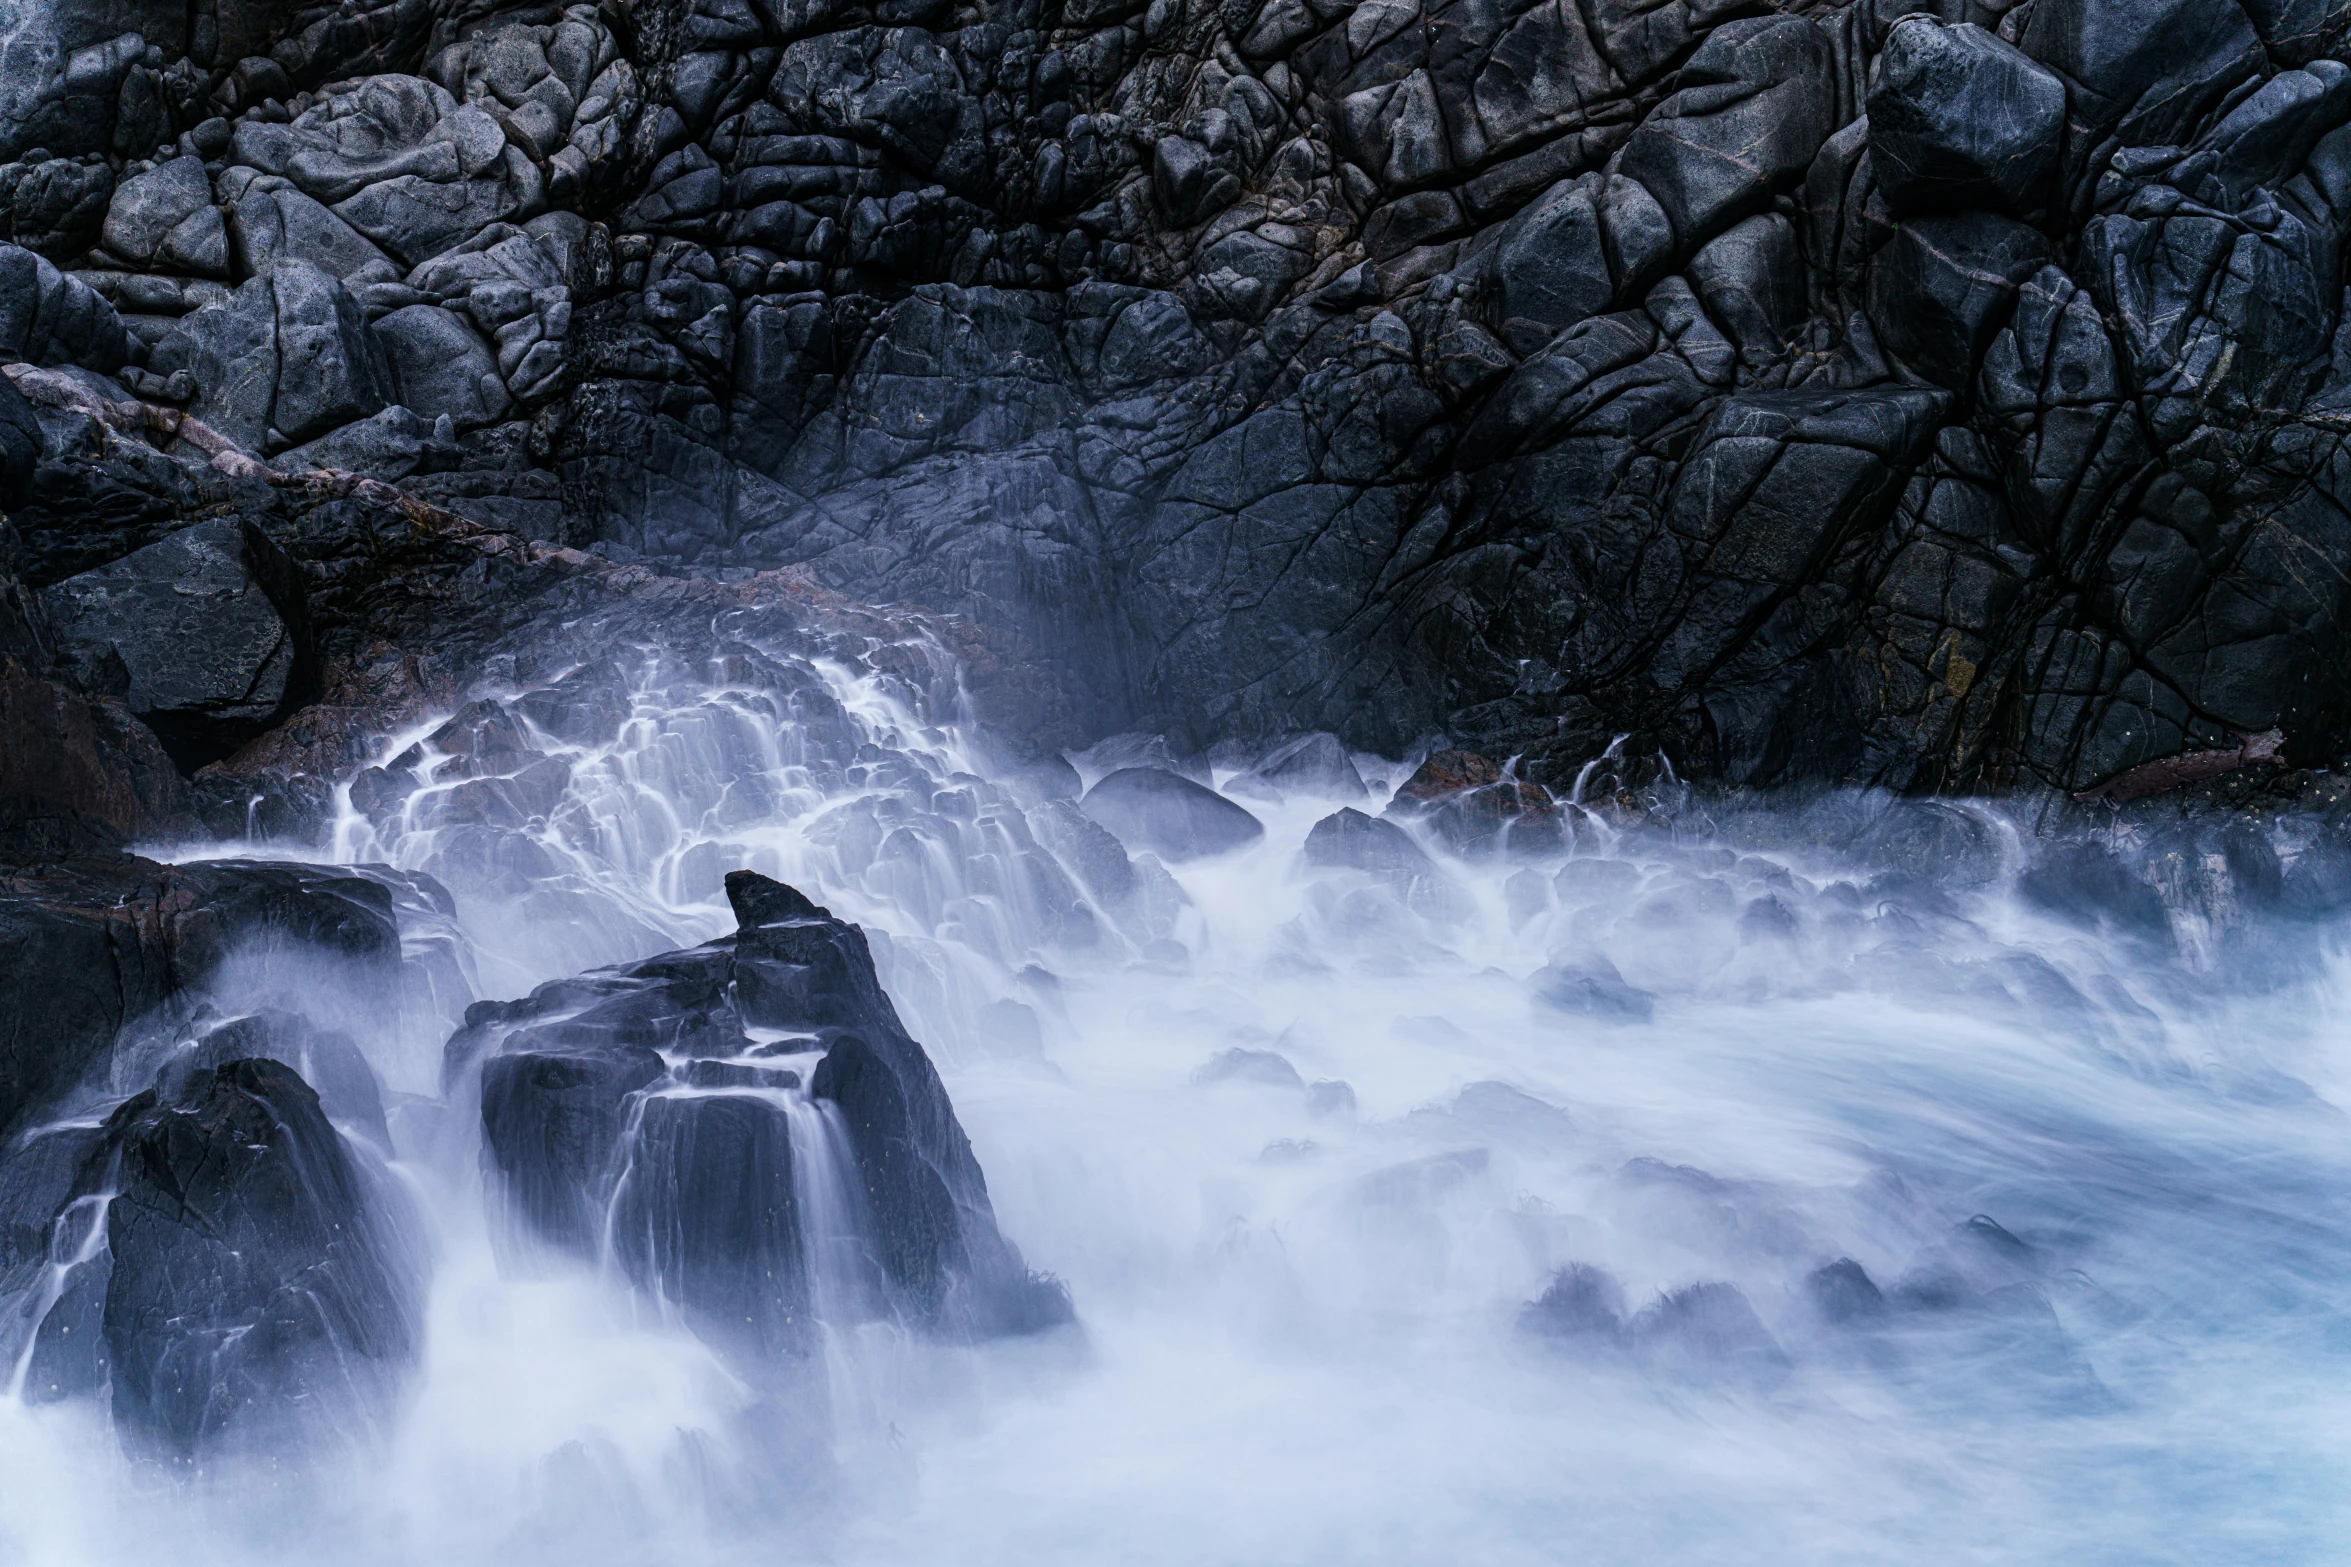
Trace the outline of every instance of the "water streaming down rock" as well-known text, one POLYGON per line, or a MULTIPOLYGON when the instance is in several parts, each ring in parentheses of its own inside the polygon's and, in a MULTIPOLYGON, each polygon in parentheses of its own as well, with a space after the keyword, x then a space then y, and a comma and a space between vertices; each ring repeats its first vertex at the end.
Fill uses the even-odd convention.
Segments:
MULTIPOLYGON (((1547 839, 1446 830, 1442 811, 1385 809, 1410 768, 1354 755, 1371 798, 1308 784, 1249 797, 1265 837, 1165 869, 1049 791, 988 763, 945 688, 743 648, 714 661, 658 648, 477 705, 384 747, 396 805, 355 783, 339 852, 447 886, 396 904, 402 947, 457 1001, 457 941, 485 993, 441 1051, 348 1026, 391 1089, 390 1132, 443 1237, 404 1416, 315 1518, 232 1530, 236 1558, 481 1559, 493 1532, 525 1559, 772 1559, 780 1540, 841 1560, 1315 1560, 1372 1528, 1384 1559, 1808 1559, 1968 1535, 1984 1559, 2224 1557, 2250 1537, 2226 1505, 2259 1476, 2317 1472, 2351 1247, 2339 1199, 2342 1059, 2314 1012, 2334 980, 2340 832, 2330 821, 2129 823, 2046 842, 1993 808, 1834 794, 1759 810, 1635 792, 1604 763, 1547 839), (1086 1337, 980 1335, 1059 1317, 1024 1257, 1067 1279, 1086 1337), (2163 1498, 2132 1524, 2081 1515, 2085 1491, 2158 1482, 2163 1498), (507 1218, 497 1271, 472 1264, 468 1227, 507 1218)), ((106 1523, 14 1525, 106 1560, 182 1504, 146 1499, 106 1523)), ((0 1439, 70 1451, 70 1400, 0 1417, 0 1439)), ((2335 1521, 2319 1486, 2288 1478, 2287 1560, 2335 1521)), ((1189 766, 1228 784, 1252 758, 1189 766)), ((70 1494, 105 1484, 77 1457, 70 1494)))
POLYGON ((478 1071, 486 1153, 525 1223, 548 1243, 609 1261, 748 1365, 807 1348, 823 1303, 838 1311, 889 1310, 930 1328, 965 1334, 1032 1331, 1070 1320, 1059 1286, 1032 1276, 997 1230, 983 1178, 935 1072, 880 990, 862 934, 783 884, 740 870, 725 882, 739 925, 732 938, 541 987, 522 1003, 477 1005, 451 1047, 451 1079, 478 1071))

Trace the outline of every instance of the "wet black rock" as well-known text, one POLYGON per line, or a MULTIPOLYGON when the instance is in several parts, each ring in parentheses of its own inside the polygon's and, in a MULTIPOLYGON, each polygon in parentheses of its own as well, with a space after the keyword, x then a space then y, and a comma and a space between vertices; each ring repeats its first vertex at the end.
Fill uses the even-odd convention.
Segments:
POLYGON ((161 865, 126 855, 0 874, 0 951, 11 974, 44 976, 43 982, 0 988, 0 1131, 9 1131, 109 1069, 123 1028, 200 997, 204 986, 234 960, 260 978, 280 959, 291 972, 316 959, 321 966, 306 977, 312 989, 344 987, 354 996, 382 1001, 394 992, 401 950, 391 893, 383 883, 358 874, 290 864, 226 861, 161 865))
POLYGON ((1058 1285, 1031 1274, 996 1226, 982 1175, 936 1073, 880 989, 863 935, 780 882, 738 871, 726 878, 739 930, 705 946, 546 985, 521 1002, 477 1004, 448 1048, 453 1083, 478 1073, 488 1156, 517 1215, 542 1242, 592 1258, 610 1251, 632 1277, 756 1373, 806 1354, 817 1311, 893 1313, 947 1335, 1021 1334, 1069 1321, 1069 1301, 1058 1285))
POLYGON ((1537 972, 1531 982, 1536 999, 1547 1008, 1604 1022, 1624 1024, 1648 1022, 1654 1014, 1655 996, 1626 982, 1612 961, 1597 952, 1578 957, 1558 959, 1537 972))
POLYGON ((1924 14, 1904 17, 1888 33, 1867 105, 1870 155, 1879 190, 1899 213, 1984 206, 2023 217, 2042 207, 2051 194, 2066 104, 2065 86, 2054 74, 1994 34, 1967 22, 1949 27, 1924 14))
POLYGON ((1233 1083, 1302 1090, 1307 1086, 1291 1062, 1277 1052, 1237 1047, 1222 1052, 1193 1072, 1192 1081, 1202 1085, 1233 1083))
POLYGON ((1521 1312, 1521 1326, 1527 1331, 1549 1339, 1581 1344, 1614 1345, 1624 1332, 1625 1299, 1621 1287, 1613 1277, 1592 1265, 1578 1263, 1560 1269, 1541 1295, 1521 1312))
POLYGON ((1873 1322, 1886 1317, 1889 1307, 1884 1295, 1860 1264, 1849 1258, 1841 1258, 1820 1267, 1807 1276, 1804 1283, 1805 1299, 1825 1321, 1838 1325, 1873 1322))
POLYGON ((1628 1329, 1635 1346, 1656 1364, 1683 1375, 1701 1379, 1722 1377, 1769 1387, 1785 1378, 1792 1363, 1738 1287, 1727 1283, 1700 1283, 1665 1294, 1634 1317, 1628 1329))
POLYGON ((1363 798, 1369 791, 1340 737, 1326 732, 1306 735, 1280 744, 1249 770, 1228 782, 1225 792, 1277 800, 1293 792, 1334 799, 1363 798))
POLYGON ((201 159, 191 154, 161 164, 116 186, 103 225, 102 241, 111 254, 142 269, 152 267, 204 276, 227 276, 229 259, 226 229, 220 209, 214 205, 212 186, 201 159))
POLYGON ((2059 916, 2119 936, 2169 946, 2172 936, 2170 916, 2159 893, 2118 855, 2095 843, 2064 842, 2048 845, 2018 877, 2017 889, 2027 902, 2059 916))
POLYGON ((1118 837, 1130 849, 1153 852, 1168 860, 1185 861, 1226 853, 1262 839, 1265 829, 1253 814, 1209 788, 1177 774, 1152 767, 1126 767, 1096 782, 1079 803, 1084 814, 1118 837))
POLYGON ((300 1015, 279 1009, 267 1009, 216 1025, 196 1040, 176 1068, 188 1071, 216 1069, 238 1060, 272 1060, 289 1068, 313 1088, 324 1114, 366 1136, 387 1156, 393 1152, 381 1082, 354 1040, 347 1034, 318 1025, 300 1015))
POLYGON ((1354 868, 1387 875, 1422 876, 1435 874, 1434 863, 1403 827, 1346 807, 1317 822, 1309 832, 1302 853, 1307 863, 1318 866, 1354 868))
POLYGON ((108 565, 46 588, 40 597, 65 655, 86 670, 85 684, 104 684, 106 666, 120 672, 123 700, 189 771, 226 754, 280 721, 306 698, 316 677, 311 625, 301 578, 292 561, 259 529, 231 518, 194 525, 108 565))
POLYGON ((280 1425, 291 1424, 305 1437, 363 1438, 368 1420, 381 1415, 421 1345, 421 1284, 386 1185, 373 1187, 299 1075, 276 1059, 244 1058, 196 1069, 171 1094, 142 1093, 122 1106, 108 1126, 119 1147, 119 1192, 107 1206, 108 1277, 103 1320, 115 1415, 129 1442, 181 1457, 205 1450, 292 1447, 280 1425))
MULTIPOLYGON (((590 7, 438 17, 432 5, 349 3, 125 12, 38 53, 0 115, 0 357, 115 376, 82 392, 169 399, 269 459, 403 405, 463 453, 370 465, 477 523, 677 574, 802 570, 825 591, 954 613, 1068 672, 1071 732, 1165 734, 1163 750, 1086 764, 1185 772, 1192 747, 1318 731, 1398 755, 1435 733, 1553 790, 1617 738, 1686 779, 1858 782, 1906 791, 2092 787, 2136 767, 2278 728, 2296 765, 2351 750, 2351 588, 2304 563, 2351 554, 2339 425, 2351 395, 2340 258, 2351 232, 2351 84, 2338 9, 2312 0, 2120 0, 1522 5, 1439 4, 1414 27, 1275 3, 1169 0, 1149 16, 907 10, 810 20, 788 10, 622 24, 590 7)), ((458 569, 358 500, 238 496, 205 454, 49 408, 33 522, 42 586, 230 510, 267 527, 351 608, 348 630, 423 655, 448 619, 514 585, 517 545, 441 596, 458 569)))
POLYGON ((1931 381, 1956 390, 1965 389, 2014 310, 2020 288, 2053 258, 2045 235, 2021 222, 1981 211, 1919 216, 1908 221, 1872 267, 1871 316, 1885 345, 1931 381))

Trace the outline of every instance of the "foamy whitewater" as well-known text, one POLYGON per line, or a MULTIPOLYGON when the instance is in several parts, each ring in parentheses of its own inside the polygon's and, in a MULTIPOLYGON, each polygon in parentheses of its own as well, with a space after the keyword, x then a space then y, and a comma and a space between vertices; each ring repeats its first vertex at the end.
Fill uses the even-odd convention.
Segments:
MULTIPOLYGON (((1437 874, 1404 878, 1302 863, 1308 829, 1343 804, 1375 814, 1408 768, 1364 756, 1370 799, 1246 798, 1267 836, 1233 855, 1139 872, 1122 906, 1052 907, 1023 868, 1054 855, 1021 780, 989 778, 951 695, 818 666, 861 742, 845 771, 826 772, 790 703, 648 654, 622 739, 592 750, 539 740, 571 770, 554 810, 524 827, 447 820, 438 783, 378 818, 346 805, 332 858, 430 873, 454 896, 455 916, 410 908, 411 996, 401 1013, 348 1019, 390 1092, 395 1181, 423 1215, 414 1264, 429 1280, 423 1365, 392 1423, 294 1473, 167 1474, 124 1458, 102 1402, 0 1402, 0 1558, 16 1562, 1133 1564, 1858 1562, 2270 1563, 2338 1560, 2351 1531, 2351 1072, 2342 930, 2186 899, 2163 931, 2062 919, 2016 890, 2030 832, 1986 805, 1931 806, 1976 851, 1931 881, 1684 801, 1648 827, 1577 813, 1569 845, 1543 856, 1433 854, 1437 874), (483 1178, 477 1107, 440 1097, 441 1044, 466 1003, 731 931, 721 876, 742 865, 787 880, 870 932, 884 985, 942 1073, 1009 1238, 1071 1291, 1078 1328, 972 1346, 936 1343, 843 1307, 800 1394, 761 1396, 612 1270, 516 1259, 483 1178)), ((802 1190, 811 1214, 848 1214, 850 1193, 802 1190)), ((821 1107, 796 1100, 794 1133, 822 1143, 821 1107)), ((2264 827, 2290 862, 2296 827, 2264 827)), ((430 726, 383 740, 389 760, 430 726)))

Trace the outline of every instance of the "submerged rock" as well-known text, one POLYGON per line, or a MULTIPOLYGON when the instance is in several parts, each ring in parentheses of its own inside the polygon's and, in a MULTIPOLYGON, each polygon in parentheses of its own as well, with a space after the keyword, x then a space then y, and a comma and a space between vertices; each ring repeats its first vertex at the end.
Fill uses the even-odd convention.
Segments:
POLYGON ((1131 849, 1146 850, 1178 862, 1226 853, 1262 839, 1265 829, 1252 813, 1209 788, 1177 774, 1152 767, 1127 767, 1106 776, 1087 792, 1078 805, 1084 814, 1110 831, 1131 849))
POLYGON ((1435 875, 1436 865, 1402 827, 1347 807, 1317 822, 1309 832, 1302 852, 1307 863, 1320 867, 1346 867, 1378 873, 1407 876, 1435 875))
POLYGON ((1277 801, 1292 793, 1339 799, 1362 798, 1369 793, 1342 740, 1330 733, 1314 733, 1286 742, 1226 785, 1228 792, 1277 801))

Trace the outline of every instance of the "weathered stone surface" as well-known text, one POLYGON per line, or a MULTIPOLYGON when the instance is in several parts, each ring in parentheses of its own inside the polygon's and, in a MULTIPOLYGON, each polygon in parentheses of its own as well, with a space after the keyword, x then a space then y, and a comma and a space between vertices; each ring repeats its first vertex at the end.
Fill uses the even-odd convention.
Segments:
MULTIPOLYGON (((457 434, 457 448, 353 436, 370 470, 471 519, 686 572, 803 568, 830 591, 966 614, 1077 674, 1089 732, 1162 731, 1186 747, 1320 729, 1397 754, 1438 731, 1557 787, 1616 736, 1687 775, 2068 789, 2276 726, 2303 761, 2351 745, 2340 584, 2292 564, 2343 549, 2341 259, 2351 220, 2351 80, 2339 7, 2313 0, 2037 0, 2033 6, 1433 3, 1420 10, 1167 2, 1149 17, 955 18, 938 6, 713 14, 623 28, 585 7, 454 20, 398 3, 239 24, 235 53, 182 62, 204 29, 159 11, 27 57, 12 146, 0 187, 18 239, 63 254, 96 241, 88 202, 117 188, 111 321, 71 287, 0 286, 0 351, 112 373, 153 344, 135 386, 159 398, 189 369, 196 416, 267 458, 402 403, 457 434), (379 376, 339 304, 318 377, 281 403, 278 306, 208 300, 210 252, 157 239, 205 225, 192 160, 203 160, 238 276, 316 261, 393 350, 379 376)), ((45 416, 26 577, 54 582, 224 503, 220 482, 45 416)))
POLYGON ((228 227, 238 270, 247 277, 265 274, 281 259, 313 262, 354 287, 398 277, 399 267, 375 245, 321 203, 286 180, 264 177, 239 181, 228 227))
POLYGON ((229 300, 206 306, 184 318, 150 355, 149 370, 162 375, 187 370, 197 390, 190 411, 221 433, 253 452, 272 453, 378 412, 392 399, 392 378, 382 348, 360 308, 341 281, 310 261, 285 260, 241 286, 229 300))
POLYGON ((513 402, 497 372, 497 361, 476 331, 454 313, 437 305, 414 304, 392 312, 375 324, 375 333, 383 346, 400 404, 430 419, 447 414, 461 428, 471 428, 500 419, 513 402))
POLYGON ((274 542, 248 524, 225 520, 196 525, 113 563, 43 590, 42 603, 67 654, 90 668, 110 659, 124 672, 126 704, 191 768, 225 753, 284 717, 305 695, 313 676, 310 621, 299 575, 274 542))
POLYGON ((226 228, 201 159, 192 154, 176 158, 123 182, 114 191, 101 234, 106 250, 127 262, 208 276, 226 276, 230 256, 226 228))
POLYGON ((1917 212, 1981 206, 2022 216, 2036 210, 2050 197, 2066 106, 2064 83, 2021 51, 1970 23, 1947 27, 1924 15, 1904 18, 1889 32, 1868 102, 1870 155, 1879 188, 1896 211, 1917 212))
POLYGON ((1877 259, 1871 275, 1870 316, 1884 345, 1932 381, 1955 390, 1967 388, 1997 332, 2006 324, 2022 285, 2052 259, 2046 237, 2024 224, 1980 211, 1912 218, 1877 259))
POLYGON ((53 157, 30 165, 9 181, 8 224, 11 240, 53 261, 68 262, 84 253, 96 241, 106 217, 114 184, 114 173, 106 163, 53 157))
POLYGON ((110 375, 129 359, 130 344, 115 310, 91 288, 60 273, 46 258, 16 246, 0 245, 0 361, 20 361, 43 366, 76 365, 110 375))
POLYGON ((1315 824, 1304 845, 1303 856, 1309 864, 1327 867, 1345 867, 1386 874, 1423 875, 1434 874, 1434 863, 1402 827, 1349 808, 1332 814, 1315 824))
POLYGON ((1679 86, 1627 141, 1618 171, 1647 187, 1663 209, 1676 242, 1686 253, 1799 180, 1835 126, 1829 40, 1810 18, 1777 15, 1727 22, 1710 33, 1678 75, 1679 86))

